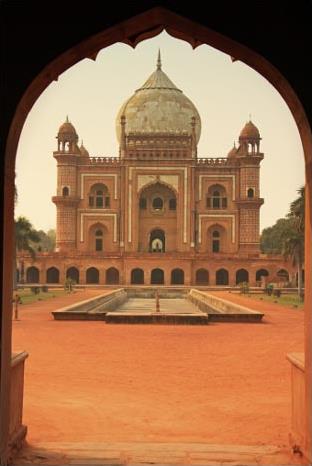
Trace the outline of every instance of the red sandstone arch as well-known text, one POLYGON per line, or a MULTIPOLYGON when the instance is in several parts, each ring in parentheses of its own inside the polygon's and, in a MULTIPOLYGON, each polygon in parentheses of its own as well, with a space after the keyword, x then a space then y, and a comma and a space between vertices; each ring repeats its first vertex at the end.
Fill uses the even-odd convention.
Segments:
POLYGON ((150 283, 159 285, 164 284, 164 272, 162 269, 158 268, 151 270, 151 279, 150 283))
POLYGON ((249 272, 245 269, 240 269, 236 271, 236 284, 239 284, 245 282, 249 282, 249 272))
POLYGON ((171 270, 171 284, 178 285, 183 285, 184 283, 184 272, 182 269, 178 268, 171 270))
POLYGON ((144 284, 144 272, 143 270, 139 268, 136 268, 131 270, 131 284, 144 284))
POLYGON ((50 267, 46 272, 46 282, 49 283, 59 283, 59 270, 55 267, 50 267))
POLYGON ((98 284, 99 282, 99 271, 98 269, 94 267, 91 267, 86 270, 86 283, 89 284, 98 284))
POLYGON ((201 268, 196 271, 195 279, 195 283, 198 285, 208 285, 209 283, 209 273, 207 269, 201 268))
POLYGON ((245 63, 260 73, 277 89, 288 105, 297 124, 304 150, 306 167, 306 176, 305 259, 306 282, 305 319, 305 357, 306 373, 305 378, 306 408, 305 412, 306 440, 304 447, 306 454, 312 459, 312 449, 311 445, 312 429, 312 347, 311 339, 312 317, 312 255, 311 251, 312 183, 312 140, 311 129, 302 104, 289 83, 279 70, 262 56, 237 42, 206 27, 179 16, 165 9, 158 7, 107 29, 93 36, 59 56, 43 69, 32 82, 20 101, 11 124, 5 152, 4 220, 3 224, 4 242, 6 246, 3 268, 6 272, 3 277, 3 299, 2 304, 4 311, 2 320, 3 330, 1 370, 7 376, 2 386, 0 403, 1 411, 1 443, 2 461, 6 463, 9 428, 9 409, 11 338, 11 295, 13 252, 14 169, 14 164, 19 137, 27 115, 34 102, 45 88, 64 71, 85 57, 95 59, 99 50, 116 42, 124 42, 133 47, 142 40, 156 35, 165 28, 172 36, 188 41, 194 48, 203 43, 214 47, 245 63))
POLYGON ((40 281, 40 272, 38 268, 34 266, 30 266, 32 267, 28 267, 26 271, 26 282, 29 283, 39 283, 40 281))
POLYGON ((227 270, 222 268, 216 271, 216 285, 229 285, 229 274, 227 270))
POLYGON ((68 268, 66 271, 66 279, 70 278, 71 279, 77 284, 79 284, 79 269, 73 266, 73 267, 68 268))
POLYGON ((108 269, 107 268, 105 276, 106 278, 106 284, 118 284, 119 282, 119 270, 113 267, 112 267, 108 269))

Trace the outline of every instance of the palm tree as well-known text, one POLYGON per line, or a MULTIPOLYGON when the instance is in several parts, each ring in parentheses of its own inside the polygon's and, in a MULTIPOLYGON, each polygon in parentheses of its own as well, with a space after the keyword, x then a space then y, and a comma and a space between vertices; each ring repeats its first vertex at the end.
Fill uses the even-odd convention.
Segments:
POLYGON ((298 191, 299 197, 290 204, 290 210, 288 216, 292 221, 292 228, 288 231, 283 243, 283 253, 286 258, 291 257, 294 266, 297 266, 298 270, 298 294, 301 299, 303 295, 302 290, 302 275, 304 260, 304 234, 305 212, 305 189, 303 185, 298 191))
POLYGON ((305 209, 305 187, 303 186, 298 190, 297 190, 299 197, 293 201, 290 205, 290 211, 288 215, 288 217, 292 217, 297 220, 296 221, 296 227, 298 231, 304 233, 304 229, 305 209))
MULTIPOLYGON (((37 243, 40 241, 40 237, 28 219, 24 217, 19 217, 15 222, 15 231, 16 251, 19 252, 23 251, 28 252, 31 256, 34 260, 36 256, 36 252, 34 248, 32 243, 37 243)), ((16 273, 14 273, 14 290, 16 287, 16 273)), ((17 270, 17 265, 14 269, 17 270)))
POLYGON ((285 237, 283 244, 283 254, 286 259, 291 258, 293 266, 297 266, 298 282, 298 295, 301 300, 303 296, 302 283, 302 274, 304 259, 304 233, 298 231, 294 222, 294 227, 292 232, 289 232, 287 237, 285 237))

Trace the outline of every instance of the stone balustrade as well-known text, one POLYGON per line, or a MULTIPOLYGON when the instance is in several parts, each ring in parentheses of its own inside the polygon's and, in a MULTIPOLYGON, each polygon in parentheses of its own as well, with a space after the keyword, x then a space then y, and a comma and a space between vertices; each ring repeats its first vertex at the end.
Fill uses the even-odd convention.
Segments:
POLYGON ((22 423, 23 407, 24 377, 24 369, 25 361, 29 354, 25 352, 20 352, 18 353, 13 353, 11 359, 11 378, 10 401, 10 413, 9 436, 9 447, 11 454, 15 451, 21 448, 27 432, 27 427, 22 423))
POLYGON ((294 452, 300 453, 300 452, 305 454, 305 445, 306 441, 305 436, 305 372, 304 353, 291 353, 286 356, 291 365, 291 431, 289 436, 289 440, 294 452))

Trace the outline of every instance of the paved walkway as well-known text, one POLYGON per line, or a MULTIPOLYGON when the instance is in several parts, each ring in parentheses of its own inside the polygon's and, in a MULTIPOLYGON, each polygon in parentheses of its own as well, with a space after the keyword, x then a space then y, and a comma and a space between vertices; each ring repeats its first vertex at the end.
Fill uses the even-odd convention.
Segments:
POLYGON ((13 322, 13 350, 27 350, 30 355, 26 362, 24 422, 29 428, 28 440, 32 446, 49 442, 77 442, 106 444, 114 442, 183 443, 195 443, 215 445, 273 445, 282 449, 287 449, 290 418, 290 368, 285 356, 289 352, 303 351, 303 311, 296 309, 282 308, 224 292, 219 295, 245 305, 254 304, 255 309, 265 311, 264 324, 223 323, 198 326, 107 325, 103 322, 53 321, 50 311, 99 294, 104 290, 85 290, 73 295, 21 307, 21 321, 13 322))

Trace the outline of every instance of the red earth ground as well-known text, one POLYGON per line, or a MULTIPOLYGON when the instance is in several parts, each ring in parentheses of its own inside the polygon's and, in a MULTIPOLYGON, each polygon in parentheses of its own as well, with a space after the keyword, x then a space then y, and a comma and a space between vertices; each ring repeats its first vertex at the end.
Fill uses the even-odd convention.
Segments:
POLYGON ((286 358, 286 353, 303 351, 303 311, 257 301, 224 292, 215 293, 220 296, 264 312, 265 318, 262 324, 217 323, 206 326, 109 325, 102 322, 53 321, 50 311, 104 292, 101 290, 85 290, 73 295, 19 307, 21 321, 13 322, 13 351, 26 350, 29 354, 26 364, 24 412, 24 422, 28 427, 28 439, 30 443, 53 441, 72 442, 132 442, 136 441, 157 442, 207 442, 212 444, 271 445, 287 446, 290 426, 290 365, 286 358))

